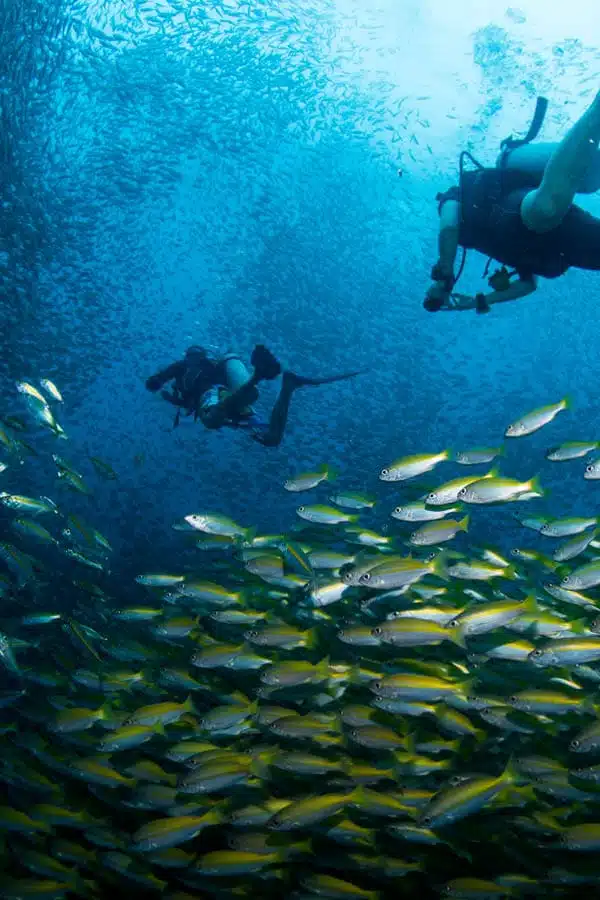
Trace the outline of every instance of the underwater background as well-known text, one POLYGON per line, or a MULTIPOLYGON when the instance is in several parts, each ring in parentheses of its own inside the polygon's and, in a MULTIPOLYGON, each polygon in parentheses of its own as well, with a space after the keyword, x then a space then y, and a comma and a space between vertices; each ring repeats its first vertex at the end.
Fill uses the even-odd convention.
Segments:
MULTIPOLYGON (((527 409, 572 393, 580 427, 593 436, 597 413, 593 330, 596 278, 577 270, 544 285, 537 297, 494 309, 491 315, 426 316, 421 305, 437 250, 436 193, 455 183, 460 149, 492 165, 504 136, 525 133, 538 95, 547 93, 551 103, 541 140, 554 140, 581 114, 597 89, 597 25, 587 4, 575 5, 580 18, 532 5, 529 18, 497 4, 466 4, 447 12, 443 5, 229 4, 3 4, 2 179, 2 366, 9 395, 13 380, 42 373, 57 379, 69 398, 67 428, 73 446, 105 457, 120 470, 119 484, 94 500, 118 555, 153 552, 167 522, 188 510, 189 499, 271 529, 281 527, 294 509, 280 483, 289 470, 327 461, 364 486, 389 456, 494 441, 508 419, 527 409), (175 359, 193 342, 249 354, 257 340, 266 343, 288 367, 309 375, 369 365, 369 376, 296 396, 283 446, 267 452, 236 432, 208 433, 187 421, 173 434, 170 407, 143 389, 148 375, 175 359), (133 468, 132 457, 144 452, 144 466, 133 468)), ((561 503, 593 507, 596 498, 560 474, 561 503)), ((482 290, 485 259, 472 251, 460 289, 482 290)), ((573 424, 565 419, 552 437, 573 434, 573 424)), ((597 196, 577 198, 593 212, 597 196)))
MULTIPOLYGON (((437 251, 436 194, 456 182, 461 149, 492 166, 503 137, 526 133, 538 95, 551 101, 541 140, 558 140, 599 90, 600 26, 593 4, 579 1, 562 8, 528 0, 515 9, 495 0, 379 2, 77 2, 0 0, 0 291, 2 416, 25 413, 16 383, 51 378, 65 399, 56 413, 69 441, 37 428, 22 436, 33 447, 0 475, 2 491, 53 498, 62 512, 91 522, 113 547, 96 581, 119 608, 148 598, 134 578, 145 572, 203 573, 206 558, 171 527, 189 514, 210 510, 263 533, 292 533, 299 498, 282 487, 289 476, 327 464, 337 471, 334 487, 373 493, 380 499, 367 522, 386 536, 400 534, 389 513, 406 495, 377 479, 382 467, 400 456, 501 445, 507 425, 531 409, 569 397, 572 406, 541 433, 507 447, 501 472, 525 480, 539 474, 546 492, 524 515, 597 517, 599 485, 582 477, 582 465, 556 466, 543 457, 548 447, 572 440, 600 440, 597 343, 597 276, 576 270, 541 286, 535 297, 493 308, 490 314, 428 315, 421 306, 437 251), (349 381, 296 393, 282 446, 265 449, 239 430, 209 431, 186 418, 173 430, 172 408, 144 388, 145 379, 196 344, 249 357, 255 343, 264 343, 292 370, 312 377, 365 367, 369 372, 349 381), (58 480, 52 453, 64 454, 91 486, 88 496, 58 480), (102 479, 89 457, 100 458, 115 474, 102 479)), ((84 605, 72 581, 87 576, 49 547, 34 552, 42 568, 34 589, 5 569, 6 634, 22 606, 70 614, 84 605)), ((511 504, 475 510, 468 545, 492 546, 504 554, 519 545, 549 551, 541 537, 520 527, 511 504)), ((188 890, 192 896, 295 896, 302 883, 250 881, 244 873, 239 880, 192 889, 171 881, 162 891, 188 890)), ((439 876, 411 881, 406 896, 442 893, 444 881, 460 873, 445 863, 439 876)), ((460 290, 483 291, 485 258, 470 251, 460 290)), ((400 888, 366 870, 355 878, 364 890, 397 896, 400 888)), ((12 882, 1 896, 62 896, 61 889, 30 888, 21 895, 12 882)), ((2 540, 32 552, 11 530, 11 513, 2 510, 2 540)), ((132 887, 115 879, 105 884, 94 869, 98 897, 132 887)), ((278 386, 262 385, 259 410, 267 416, 278 386)), ((326 849, 301 864, 309 871, 326 871, 326 849)), ((20 794, 9 778, 0 788, 9 807, 20 794)), ((600 201, 593 194, 577 201, 598 216, 600 201)), ((9 733, 0 738, 10 757, 15 746, 9 733)), ((4 690, 15 689, 15 672, 7 671, 4 690)), ((486 875, 485 844, 475 874, 486 875)), ((318 883, 314 894, 337 895, 318 883)), ((18 659, 38 664, 27 649, 18 659)))

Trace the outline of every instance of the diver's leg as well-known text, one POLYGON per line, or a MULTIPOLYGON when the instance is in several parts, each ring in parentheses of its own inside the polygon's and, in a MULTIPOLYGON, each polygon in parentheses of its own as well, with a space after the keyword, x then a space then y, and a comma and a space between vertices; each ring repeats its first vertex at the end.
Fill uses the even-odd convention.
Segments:
POLYGON ((267 428, 263 431, 254 434, 254 439, 266 446, 274 447, 280 444, 284 434, 287 422, 292 395, 297 388, 301 386, 296 376, 289 372, 284 372, 282 378, 282 385, 279 394, 273 407, 267 428))
POLYGON ((277 377, 281 371, 281 367, 275 356, 263 345, 258 345, 254 348, 251 358, 251 362, 254 368, 253 374, 249 376, 248 371, 241 361, 231 355, 225 358, 227 385, 232 392, 230 396, 221 401, 220 406, 224 414, 228 418, 237 419, 246 411, 248 406, 258 398, 257 384, 264 380, 271 380, 277 377))
POLYGON ((204 425, 208 429, 214 430, 222 428, 226 423, 226 417, 223 413, 219 399, 219 391, 218 387, 214 386, 207 391, 201 397, 197 408, 196 415, 204 425))
POLYGON ((254 370, 252 376, 240 359, 234 354, 228 354, 223 361, 225 372, 226 385, 231 394, 219 402, 217 409, 213 410, 211 414, 214 419, 220 416, 224 420, 229 419, 236 420, 248 412, 248 407, 258 399, 257 384, 264 380, 271 380, 279 375, 281 370, 280 364, 270 351, 262 345, 258 345, 254 349, 251 360, 254 370))
POLYGON ((295 390, 301 387, 310 385, 315 386, 326 384, 348 379, 367 371, 366 369, 318 379, 305 377, 288 371, 283 372, 281 389, 272 411, 268 426, 264 432, 256 433, 253 438, 266 446, 278 446, 283 438, 287 422, 291 398, 295 390))
POLYGON ((234 420, 239 418, 250 405, 256 401, 259 395, 257 385, 260 380, 255 373, 234 392, 219 402, 219 409, 224 418, 234 420))
POLYGON ((556 244, 569 266, 591 271, 600 271, 600 218, 595 217, 574 203, 556 232, 556 244))
POLYGON ((545 233, 560 224, 570 207, 580 182, 593 162, 600 142, 600 92, 590 107, 571 129, 556 148, 546 167, 541 185, 526 195, 521 206, 521 217, 526 227, 537 233, 545 233))

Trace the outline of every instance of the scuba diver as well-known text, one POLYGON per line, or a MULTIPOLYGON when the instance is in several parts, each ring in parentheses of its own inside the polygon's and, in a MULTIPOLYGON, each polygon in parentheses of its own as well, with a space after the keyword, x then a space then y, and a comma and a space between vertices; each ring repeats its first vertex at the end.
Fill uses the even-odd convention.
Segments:
POLYGON ((225 426, 247 430, 251 438, 265 446, 276 447, 281 443, 286 426, 291 398, 295 390, 303 386, 327 384, 351 378, 367 370, 363 370, 322 378, 309 378, 287 371, 282 371, 280 363, 264 345, 256 345, 251 356, 252 375, 237 354, 231 353, 220 359, 213 357, 204 347, 194 346, 187 349, 184 359, 176 362, 147 379, 146 388, 155 393, 169 381, 174 381, 173 391, 162 390, 161 394, 164 399, 178 407, 173 427, 179 424, 181 409, 186 416, 194 415, 194 420, 200 419, 207 429, 219 429, 225 426), (274 379, 282 372, 282 384, 268 423, 261 420, 252 407, 259 395, 257 386, 261 381, 274 379))
POLYGON ((460 156, 460 184, 437 196, 440 220, 438 245, 439 257, 431 272, 432 281, 423 305, 429 311, 475 309, 479 313, 488 312, 492 304, 520 298, 534 292, 537 287, 536 276, 556 279, 572 267, 589 270, 600 270, 600 220, 573 203, 576 193, 595 193, 600 187, 600 92, 589 108, 573 126, 559 144, 531 144, 540 130, 549 102, 544 98, 538 98, 535 115, 527 136, 521 140, 510 137, 501 143, 502 150, 494 168, 484 167, 465 151, 460 156), (473 248, 490 257, 484 278, 493 259, 504 265, 487 280, 493 293, 473 297, 452 292, 464 268, 467 249, 473 248), (463 248, 462 262, 455 278, 454 268, 459 245, 463 248), (476 168, 465 172, 464 162, 467 157, 476 168))

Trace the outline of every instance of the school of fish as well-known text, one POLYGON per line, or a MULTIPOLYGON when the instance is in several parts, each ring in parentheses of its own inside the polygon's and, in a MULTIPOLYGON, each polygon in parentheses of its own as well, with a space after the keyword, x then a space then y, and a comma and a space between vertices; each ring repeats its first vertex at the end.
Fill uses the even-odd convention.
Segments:
MULTIPOLYGON (((127 585, 110 581, 111 545, 99 530, 50 498, 17 494, 20 467, 46 453, 61 480, 82 496, 93 496, 93 487, 61 452, 69 437, 58 421, 62 395, 52 381, 16 385, 29 413, 5 415, 0 426, 1 511, 0 573, 2 689, 0 693, 2 898, 102 897, 123 892, 181 900, 209 897, 368 900, 402 897, 500 898, 569 897, 600 885, 600 620, 600 519, 593 517, 546 518, 535 514, 535 501, 545 493, 538 477, 508 478, 501 473, 502 446, 404 456, 380 469, 381 492, 373 496, 338 486, 336 473, 326 466, 288 476, 281 491, 318 495, 298 504, 296 521, 285 534, 262 534, 222 513, 192 509, 178 522, 164 524, 199 549, 193 570, 136 572, 127 585), (471 540, 480 505, 509 504, 526 533, 536 532, 548 551, 515 548, 509 555, 471 540), (372 519, 381 500, 398 501, 385 528, 374 529, 372 519), (69 590, 52 575, 67 565, 69 590), (440 474, 453 464, 453 478, 440 474)), ((600 479, 599 442, 572 441, 547 450, 548 462, 579 465, 584 480, 600 479)), ((567 398, 523 415, 505 430, 505 439, 527 439, 570 405, 567 398)), ((109 480, 119 477, 110 465, 92 456, 95 474, 109 480)))

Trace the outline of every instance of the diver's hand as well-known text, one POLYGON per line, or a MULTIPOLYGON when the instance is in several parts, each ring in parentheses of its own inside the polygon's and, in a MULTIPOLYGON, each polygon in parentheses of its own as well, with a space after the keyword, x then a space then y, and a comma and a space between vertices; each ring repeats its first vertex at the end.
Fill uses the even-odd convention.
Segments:
POLYGON ((167 390, 161 390, 161 397, 165 400, 173 404, 174 405, 178 406, 180 405, 177 398, 174 393, 172 393, 167 390))
POLYGON ((155 392, 159 390, 161 386, 161 382, 157 375, 148 378, 145 383, 146 388, 151 392, 155 392))
POLYGON ((427 292, 423 305, 426 310, 431 312, 438 311, 444 306, 448 304, 451 296, 449 291, 442 282, 435 281, 430 287, 427 292))

